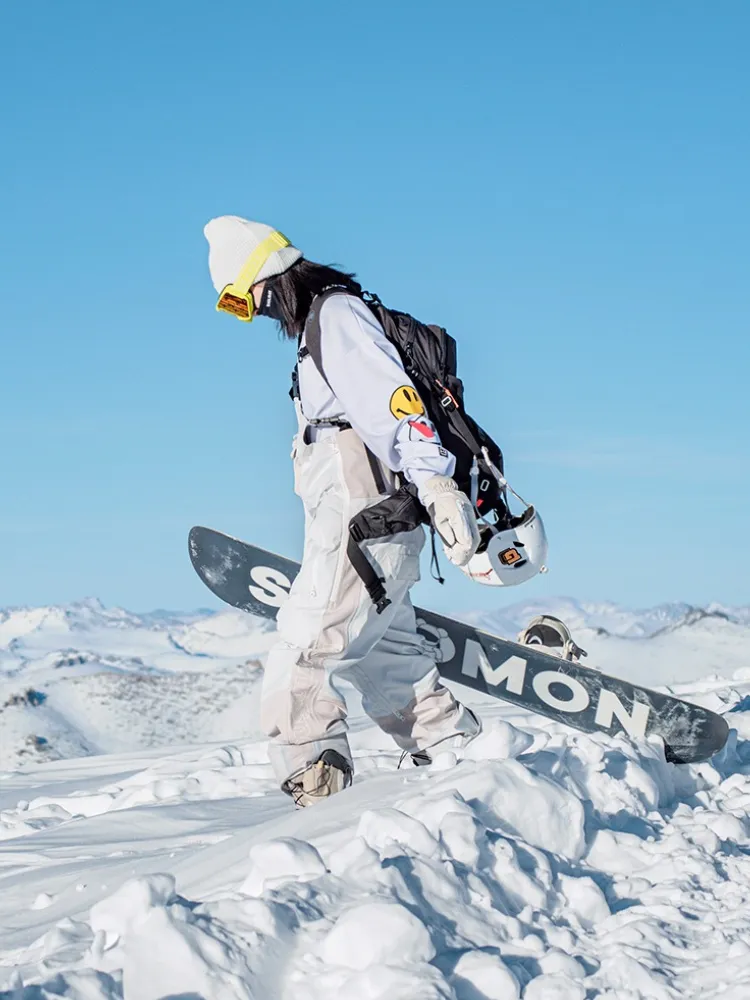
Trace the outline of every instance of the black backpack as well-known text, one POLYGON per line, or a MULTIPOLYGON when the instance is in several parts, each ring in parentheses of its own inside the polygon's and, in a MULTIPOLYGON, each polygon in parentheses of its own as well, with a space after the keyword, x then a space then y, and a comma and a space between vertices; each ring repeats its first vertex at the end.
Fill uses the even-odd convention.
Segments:
MULTIPOLYGON (((504 492, 492 468, 503 474, 503 458, 499 445, 465 412, 462 381, 458 378, 456 342, 441 326, 423 324, 411 315, 386 308, 377 296, 366 292, 362 297, 381 325, 387 338, 397 349, 405 370, 418 392, 443 444, 456 458, 455 480, 460 489, 475 501, 476 513, 497 523, 501 529, 509 523, 510 515, 504 499, 504 492)), ((350 524, 349 556, 363 579, 372 598, 381 612, 388 604, 382 581, 376 577, 360 548, 361 541, 393 534, 429 520, 417 498, 414 486, 407 485, 385 501, 362 512, 350 524)), ((305 326, 305 347, 299 357, 309 354, 323 378, 327 380, 322 366, 320 312, 325 301, 333 294, 353 294, 344 288, 333 287, 318 295, 314 301, 305 326)))
MULTIPOLYGON (((457 355, 456 342, 443 327, 424 324, 409 314, 387 308, 376 295, 364 293, 364 300, 383 328, 387 338, 397 349, 407 374, 418 391, 442 443, 456 458, 455 479, 460 489, 470 498, 475 491, 477 512, 484 517, 494 514, 503 523, 508 515, 501 489, 489 462, 503 475, 503 458, 499 446, 467 413, 464 407, 464 390, 462 381, 457 377, 457 355), (476 458, 476 486, 472 487, 472 468, 476 458)), ((306 348, 324 378, 320 344, 320 311, 324 302, 333 294, 352 294, 341 288, 333 288, 316 297, 305 330, 306 348)))
POLYGON ((499 447, 465 410, 463 383, 457 375, 457 356, 456 341, 441 326, 424 324, 409 314, 387 309, 376 295, 368 295, 365 300, 383 328, 386 336, 399 352, 406 372, 416 387, 443 444, 456 458, 455 480, 462 491, 472 497, 472 467, 476 458, 477 513, 486 517, 494 511, 500 520, 505 520, 508 512, 498 483, 489 462, 503 475, 503 456, 499 447))

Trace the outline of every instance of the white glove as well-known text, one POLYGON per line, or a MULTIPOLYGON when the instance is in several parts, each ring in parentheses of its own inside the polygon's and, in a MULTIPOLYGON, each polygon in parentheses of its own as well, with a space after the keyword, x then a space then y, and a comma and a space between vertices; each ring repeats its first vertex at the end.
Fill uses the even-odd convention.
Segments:
POLYGON ((464 566, 475 553, 479 545, 480 538, 474 510, 468 497, 460 491, 455 481, 448 476, 434 475, 425 482, 420 493, 420 499, 430 515, 433 525, 440 536, 448 559, 457 566, 464 566))

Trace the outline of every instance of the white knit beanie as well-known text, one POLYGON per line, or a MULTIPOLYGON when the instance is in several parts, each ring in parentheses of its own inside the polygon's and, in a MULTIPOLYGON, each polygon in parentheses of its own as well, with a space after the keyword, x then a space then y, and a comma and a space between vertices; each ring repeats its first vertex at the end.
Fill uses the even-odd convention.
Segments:
MULTIPOLYGON (((253 250, 275 230, 264 223, 249 221, 240 217, 227 215, 211 219, 204 228, 204 233, 209 244, 209 268, 213 284, 217 292, 221 292, 227 285, 233 283, 253 250)), ((283 273, 303 256, 301 251, 290 245, 272 252, 257 275, 257 282, 283 273)))

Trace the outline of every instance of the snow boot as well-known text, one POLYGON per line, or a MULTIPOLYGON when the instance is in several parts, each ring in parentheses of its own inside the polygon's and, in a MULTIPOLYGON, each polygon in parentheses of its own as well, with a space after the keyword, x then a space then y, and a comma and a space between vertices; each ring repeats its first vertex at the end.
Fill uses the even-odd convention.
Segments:
POLYGON ((544 647, 544 651, 572 662, 579 662, 582 657, 588 654, 575 643, 567 626, 559 619, 550 615, 540 615, 533 618, 517 638, 517 643, 544 647))
POLYGON ((288 778, 282 785, 282 790, 292 797, 297 807, 306 807, 331 796, 351 785, 353 771, 348 761, 336 751, 330 749, 324 751, 317 760, 302 771, 288 778))

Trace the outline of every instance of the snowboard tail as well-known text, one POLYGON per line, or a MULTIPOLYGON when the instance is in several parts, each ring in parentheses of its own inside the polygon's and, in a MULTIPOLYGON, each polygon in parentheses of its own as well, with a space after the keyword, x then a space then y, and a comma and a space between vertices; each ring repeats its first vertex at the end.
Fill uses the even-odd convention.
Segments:
MULTIPOLYGON (((535 712, 587 733, 603 732, 613 736, 621 731, 636 739, 658 734, 664 741, 667 760, 676 763, 694 763, 708 759, 725 745, 729 730, 724 718, 700 706, 598 672, 528 646, 506 640, 452 618, 415 607, 419 632, 432 648, 441 677, 535 712)), ((195 526, 189 534, 189 553, 194 568, 207 587, 223 601, 236 608, 273 620, 286 599, 301 565, 297 563, 211 529, 195 526)))

